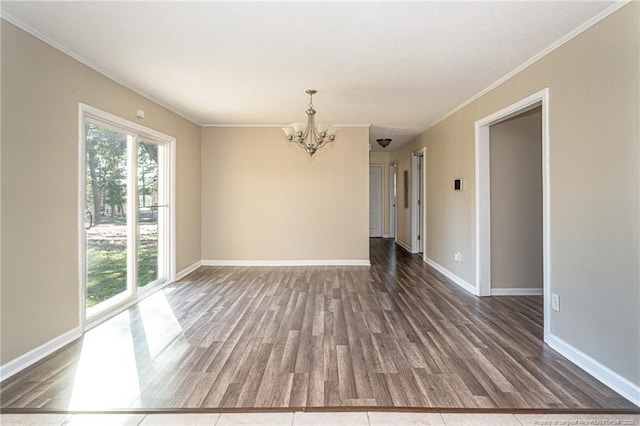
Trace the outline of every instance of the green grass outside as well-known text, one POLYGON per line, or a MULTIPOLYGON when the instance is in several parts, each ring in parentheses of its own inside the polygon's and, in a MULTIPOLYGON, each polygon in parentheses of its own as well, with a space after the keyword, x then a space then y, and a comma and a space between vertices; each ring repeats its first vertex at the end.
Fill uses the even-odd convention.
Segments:
MULTIPOLYGON (((93 241, 87 246, 87 293, 86 306, 91 307, 116 295, 126 290, 127 286, 127 270, 126 249, 124 244, 120 244, 108 239, 93 241)), ((138 282, 141 287, 157 279, 157 260, 158 248, 156 239, 142 239, 138 246, 138 282)))

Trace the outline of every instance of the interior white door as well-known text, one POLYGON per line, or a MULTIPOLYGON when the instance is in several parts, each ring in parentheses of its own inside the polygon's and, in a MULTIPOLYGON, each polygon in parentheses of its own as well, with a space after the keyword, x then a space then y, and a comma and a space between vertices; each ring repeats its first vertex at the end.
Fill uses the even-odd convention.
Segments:
POLYGON ((382 195, 383 191, 382 184, 382 166, 370 166, 370 208, 369 217, 370 237, 382 237, 382 195))
POLYGON ((397 218, 397 212, 396 208, 397 204, 397 164, 393 163, 390 167, 390 179, 389 183, 390 203, 390 210, 389 233, 391 238, 396 238, 397 218))
POLYGON ((424 202, 423 198, 424 190, 424 156, 418 156, 418 204, 419 210, 418 223, 419 221, 418 230, 418 252, 423 254, 424 250, 424 202))

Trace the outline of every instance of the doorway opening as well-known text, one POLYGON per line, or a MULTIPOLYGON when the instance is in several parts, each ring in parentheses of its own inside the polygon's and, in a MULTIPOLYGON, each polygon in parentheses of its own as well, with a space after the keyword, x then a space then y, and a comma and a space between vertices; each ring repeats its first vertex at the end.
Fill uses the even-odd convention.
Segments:
POLYGON ((83 224, 80 237, 81 268, 81 323, 94 325, 125 308, 145 294, 172 280, 175 274, 174 225, 173 153, 175 139, 88 106, 81 104, 80 135, 80 213, 83 224))
POLYGON ((426 221, 425 196, 425 190, 426 186, 425 179, 425 164, 424 160, 425 156, 426 148, 422 148, 412 154, 412 207, 411 211, 412 223, 412 253, 426 254, 426 232, 425 225, 426 221))
POLYGON ((490 292, 491 296, 542 295, 542 171, 541 162, 541 106, 490 126, 490 152, 491 258, 491 287, 490 292))
POLYGON ((550 327, 549 232, 549 172, 548 89, 545 89, 476 122, 476 292, 477 296, 543 294, 544 340, 548 340, 550 327), (515 255, 524 256, 528 248, 522 246, 532 237, 522 234, 532 230, 537 233, 533 250, 539 250, 537 259, 528 264, 540 268, 532 280, 542 280, 542 288, 535 288, 525 280, 515 285, 509 278, 524 271, 513 271, 514 264, 527 264, 531 259, 515 259, 509 256, 515 255), (530 141, 509 144, 500 141, 502 133, 510 141, 516 140, 509 134, 522 126, 538 126, 537 146, 532 146, 530 141), (535 163, 526 159, 532 156, 536 158, 535 163), (494 144, 491 139, 498 136, 494 144))

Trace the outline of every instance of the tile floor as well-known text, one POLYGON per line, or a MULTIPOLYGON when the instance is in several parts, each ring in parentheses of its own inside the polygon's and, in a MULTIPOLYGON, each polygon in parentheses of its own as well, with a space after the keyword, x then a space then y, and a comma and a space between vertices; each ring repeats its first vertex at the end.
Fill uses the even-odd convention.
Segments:
POLYGON ((481 414, 435 413, 381 412, 338 412, 248 413, 198 414, 28 414, 0 414, 0 426, 16 425, 59 426, 63 425, 118 426, 240 426, 244 425, 259 426, 415 426, 431 425, 450 426, 478 425, 497 426, 554 426, 558 425, 579 426, 618 425, 625 426, 636 425, 640 426, 640 414, 616 415, 548 414, 481 414))

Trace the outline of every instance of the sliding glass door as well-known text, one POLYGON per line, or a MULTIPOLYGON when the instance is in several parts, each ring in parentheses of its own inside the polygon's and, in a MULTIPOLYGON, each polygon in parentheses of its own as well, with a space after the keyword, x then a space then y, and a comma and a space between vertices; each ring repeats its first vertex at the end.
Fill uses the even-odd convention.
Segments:
POLYGON ((134 299, 140 292, 165 282, 170 278, 170 151, 168 142, 139 132, 137 128, 128 128, 123 119, 116 123, 108 118, 103 118, 95 112, 83 114, 83 135, 85 162, 83 215, 84 219, 83 245, 84 259, 84 286, 86 317, 90 319, 113 310, 134 299))

